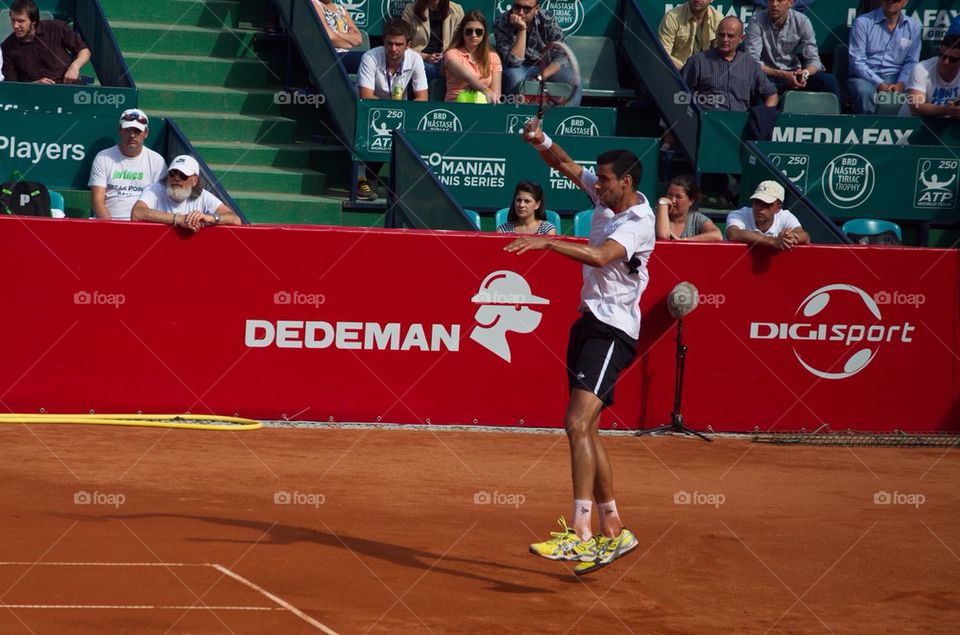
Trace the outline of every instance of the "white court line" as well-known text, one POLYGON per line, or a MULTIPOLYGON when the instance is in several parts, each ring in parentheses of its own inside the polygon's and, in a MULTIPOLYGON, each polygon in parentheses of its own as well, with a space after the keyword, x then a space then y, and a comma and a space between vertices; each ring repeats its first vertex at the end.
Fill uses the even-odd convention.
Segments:
POLYGON ((6 562, 0 562, 0 566, 110 566, 133 567, 202 567, 211 566, 210 564, 202 563, 162 563, 152 562, 144 563, 122 562, 35 562, 10 561, 6 562))
POLYGON ((169 605, 94 605, 36 604, 12 604, 0 603, 0 608, 21 609, 60 609, 115 610, 207 610, 260 611, 285 611, 283 607, 258 606, 254 607, 242 606, 223 606, 169 605))
POLYGON ((105 609, 156 609, 175 608, 185 610, 286 610, 328 635, 339 635, 337 633, 289 603, 229 569, 218 564, 204 563, 159 563, 155 562, 143 563, 119 562, 42 562, 0 561, 0 566, 89 566, 112 567, 211 567, 257 592, 282 608, 260 607, 218 607, 194 606, 175 607, 138 605, 134 606, 114 605, 10 605, 0 603, 0 608, 61 608, 84 609, 98 608, 105 609))
POLYGON ((337 633, 304 613, 284 600, 260 587, 254 583, 235 573, 229 569, 218 564, 214 564, 209 565, 226 575, 238 581, 252 589, 260 593, 265 597, 276 603, 328 635, 338 635, 337 633))

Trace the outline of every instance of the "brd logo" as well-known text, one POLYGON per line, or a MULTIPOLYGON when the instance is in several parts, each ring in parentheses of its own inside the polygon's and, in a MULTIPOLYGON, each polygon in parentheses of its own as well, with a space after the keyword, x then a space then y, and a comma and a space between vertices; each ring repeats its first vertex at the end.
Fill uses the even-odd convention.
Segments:
POLYGON ((462 125, 460 120, 453 112, 443 109, 435 109, 425 114, 418 123, 417 129, 423 131, 448 132, 457 132, 462 131, 462 125))
POLYGON ((834 158, 826 167, 822 176, 822 185, 824 193, 828 202, 838 208, 847 209, 858 207, 867 201, 873 192, 876 184, 876 172, 871 163, 863 156, 851 153, 847 153, 834 158))
POLYGON ((581 116, 572 116, 561 121, 554 133, 555 135, 578 136, 599 136, 599 131, 597 126, 591 119, 581 116))
MULTIPOLYGON (((540 10, 548 12, 556 18, 564 34, 569 35, 575 34, 583 24, 585 11, 582 0, 542 0, 539 4, 540 10)), ((495 16, 511 10, 512 2, 505 0, 497 0, 495 16)), ((388 3, 391 0, 383 0, 388 3)))

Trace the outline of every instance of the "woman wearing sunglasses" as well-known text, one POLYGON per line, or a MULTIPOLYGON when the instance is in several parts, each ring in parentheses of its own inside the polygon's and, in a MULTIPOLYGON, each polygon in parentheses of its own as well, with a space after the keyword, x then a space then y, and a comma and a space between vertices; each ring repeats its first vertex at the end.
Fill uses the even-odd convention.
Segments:
POLYGON ((444 58, 447 89, 445 101, 468 101, 474 103, 497 103, 501 90, 502 65, 499 57, 490 45, 488 32, 484 15, 481 11, 473 10, 466 14, 459 26, 453 40, 452 48, 447 51, 444 58), (467 91, 472 91, 465 100, 461 95, 467 91))
POLYGON ((408 47, 422 56, 428 80, 442 78, 442 63, 444 51, 450 48, 456 30, 465 14, 462 6, 450 0, 416 0, 406 5, 401 18, 411 25, 414 34, 408 47))

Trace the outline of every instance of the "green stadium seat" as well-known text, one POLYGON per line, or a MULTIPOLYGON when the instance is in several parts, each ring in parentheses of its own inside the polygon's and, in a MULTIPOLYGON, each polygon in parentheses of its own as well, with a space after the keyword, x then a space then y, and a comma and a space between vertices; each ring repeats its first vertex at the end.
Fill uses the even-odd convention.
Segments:
POLYGON ((784 113, 807 114, 819 114, 832 115, 841 114, 840 105, 836 95, 829 93, 822 93, 792 90, 784 92, 784 113))
POLYGON ((902 244, 902 231, 898 224, 890 221, 873 219, 855 219, 847 221, 840 229, 856 243, 867 244, 902 244))
POLYGON ((467 215, 472 221, 478 230, 481 229, 481 219, 480 215, 477 211, 469 209, 464 209, 464 211, 467 215))
POLYGON ((906 93, 877 92, 876 97, 877 115, 895 116, 899 115, 900 110, 902 106, 906 101, 906 93))
MULTIPOLYGON (((547 220, 553 224, 557 229, 558 234, 561 233, 561 220, 560 216, 556 211, 547 209, 546 212, 547 220)), ((507 221, 509 210, 509 208, 502 208, 496 212, 495 219, 495 227, 498 227, 507 221)))
POLYGON ((579 63, 582 76, 583 88, 583 95, 587 97, 630 98, 635 96, 635 92, 620 85, 617 73, 618 66, 615 42, 607 37, 579 36, 571 36, 566 38, 566 42, 576 56, 579 63))
POLYGON ((50 206, 51 216, 59 212, 56 217, 60 217, 65 214, 65 204, 63 194, 53 190, 47 190, 50 198, 50 206))
POLYGON ((365 31, 361 30, 362 39, 361 44, 351 50, 363 52, 370 50, 370 39, 368 33, 365 31))
POLYGON ((579 237, 589 237, 594 209, 589 209, 577 213, 574 217, 574 236, 579 237))

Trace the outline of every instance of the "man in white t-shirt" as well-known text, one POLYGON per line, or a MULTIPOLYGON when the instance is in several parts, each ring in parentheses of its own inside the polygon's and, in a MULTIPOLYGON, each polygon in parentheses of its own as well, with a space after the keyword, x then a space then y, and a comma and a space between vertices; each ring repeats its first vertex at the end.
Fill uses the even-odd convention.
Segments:
POLYGON ((905 116, 943 117, 956 119, 960 117, 960 26, 957 33, 952 33, 952 28, 941 42, 938 56, 920 62, 914 66, 906 87, 908 97, 899 114, 905 116))
POLYGON ((226 205, 211 193, 202 188, 199 166, 196 160, 188 155, 179 155, 171 162, 166 176, 158 182, 145 189, 142 195, 133 207, 131 220, 155 222, 187 228, 195 233, 207 225, 241 225, 240 218, 226 205))
POLYGON ((774 181, 762 181, 751 197, 752 207, 745 207, 729 213, 726 219, 726 236, 729 241, 740 242, 750 245, 759 245, 781 250, 789 250, 796 246, 810 243, 809 234, 803 230, 799 221, 791 212, 782 208, 785 192, 783 186, 774 181))
MULTIPOLYGON (((406 100, 409 92, 412 88, 414 101, 428 101, 428 84, 423 58, 408 47, 413 34, 410 25, 402 19, 393 19, 386 23, 383 32, 383 46, 373 48, 363 54, 357 76, 357 86, 360 99, 389 100, 406 100)), ((357 197, 366 200, 375 200, 378 194, 368 181, 374 181, 383 163, 369 163, 357 183, 357 197)))
POLYGON ((161 155, 143 145, 149 134, 149 118, 141 109, 128 109, 121 114, 119 125, 119 144, 98 153, 94 159, 88 184, 91 190, 91 209, 97 219, 130 220, 131 209, 140 197, 145 188, 157 182, 166 172, 166 163, 161 155))
POLYGON ((613 387, 619 375, 635 358, 640 328, 639 299, 648 282, 647 263, 655 245, 655 217, 646 198, 636 191, 643 169, 637 156, 626 150, 612 150, 598 156, 596 175, 582 168, 562 148, 543 133, 535 119, 526 124, 523 137, 538 150, 542 159, 585 191, 596 206, 588 245, 541 236, 521 235, 503 249, 519 255, 531 250, 551 250, 584 265, 580 307, 582 314, 571 329, 567 353, 567 365, 570 396, 564 420, 571 452, 574 502, 571 528, 561 519, 562 530, 550 540, 530 545, 530 552, 549 559, 579 561, 574 570, 578 575, 596 571, 636 548, 638 541, 631 531, 623 526, 615 502, 611 465, 598 430, 602 410, 613 403, 613 387), (593 535, 591 516, 596 501, 600 523, 600 534, 593 535))

